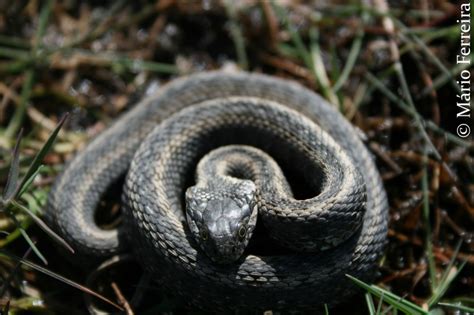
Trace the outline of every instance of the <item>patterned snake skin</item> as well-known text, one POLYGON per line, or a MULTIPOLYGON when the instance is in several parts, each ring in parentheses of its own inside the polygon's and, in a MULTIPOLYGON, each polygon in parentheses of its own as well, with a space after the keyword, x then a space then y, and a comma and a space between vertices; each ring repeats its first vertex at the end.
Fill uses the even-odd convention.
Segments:
POLYGON ((76 250, 80 257, 95 261, 132 248, 137 257, 164 287, 182 296, 191 304, 214 310, 245 309, 316 308, 324 303, 335 304, 354 293, 354 286, 345 273, 369 282, 372 278, 386 239, 388 206, 381 180, 370 155, 354 129, 333 107, 313 92, 296 83, 259 74, 208 72, 175 80, 141 102, 93 141, 70 162, 53 187, 46 213, 47 220, 76 250), (103 192, 126 174, 123 192, 123 209, 125 220, 117 230, 103 230, 95 223, 94 214, 103 192))

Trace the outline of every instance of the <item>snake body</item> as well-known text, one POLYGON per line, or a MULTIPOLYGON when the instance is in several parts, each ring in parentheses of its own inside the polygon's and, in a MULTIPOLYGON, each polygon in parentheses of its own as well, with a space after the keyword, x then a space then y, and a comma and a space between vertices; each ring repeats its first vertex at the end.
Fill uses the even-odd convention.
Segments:
POLYGON ((336 304, 355 291, 345 275, 349 274, 365 281, 371 280, 386 239, 388 208, 385 191, 371 156, 349 122, 318 95, 294 82, 259 74, 208 72, 174 80, 136 106, 95 139, 70 162, 53 187, 45 217, 82 257, 104 258, 132 247, 139 260, 163 285, 195 305, 216 310, 237 309, 314 308, 324 303, 336 304), (104 191, 126 173, 123 200, 125 221, 118 230, 103 230, 95 223, 94 212, 104 191), (262 239, 274 245, 252 246, 262 239))

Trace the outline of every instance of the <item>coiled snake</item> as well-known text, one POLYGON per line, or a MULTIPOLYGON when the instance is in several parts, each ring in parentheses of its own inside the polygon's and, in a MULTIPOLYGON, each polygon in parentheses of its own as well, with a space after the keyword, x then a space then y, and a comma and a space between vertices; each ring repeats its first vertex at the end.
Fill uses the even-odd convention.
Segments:
POLYGON ((131 247, 145 267, 162 281, 163 285, 195 305, 216 310, 222 309, 313 308, 325 303, 335 304, 354 292, 353 286, 344 275, 349 274, 370 282, 386 238, 388 209, 385 192, 381 180, 370 155, 354 129, 336 110, 319 96, 296 83, 259 74, 208 72, 174 80, 156 93, 141 102, 94 140, 70 162, 56 182, 50 195, 46 218, 83 257, 106 257, 131 247), (94 212, 104 191, 126 173, 123 191, 124 215, 126 219, 118 230, 104 230, 98 227, 94 219, 94 212))

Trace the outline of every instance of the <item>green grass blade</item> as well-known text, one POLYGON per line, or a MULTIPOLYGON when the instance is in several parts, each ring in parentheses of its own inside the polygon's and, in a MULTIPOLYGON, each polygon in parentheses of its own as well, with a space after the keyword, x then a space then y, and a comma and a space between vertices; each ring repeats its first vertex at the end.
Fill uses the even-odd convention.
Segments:
POLYGON ((19 210, 20 210, 27 214, 39 227, 55 241, 59 244, 64 247, 71 252, 74 253, 74 251, 70 245, 62 238, 53 231, 35 214, 27 208, 17 202, 13 200, 14 201, 11 201, 12 206, 19 210))
POLYGON ((430 86, 425 87, 421 92, 419 96, 419 98, 427 96, 431 91, 436 90, 443 86, 447 83, 453 81, 453 77, 458 74, 462 72, 462 71, 471 67, 472 65, 463 63, 455 66, 451 69, 449 71, 449 75, 443 72, 437 77, 433 80, 433 84, 430 86))
POLYGON ((54 4, 54 0, 48 0, 44 6, 42 7, 39 18, 38 28, 36 32, 35 40, 33 49, 35 54, 37 50, 41 45, 41 41, 44 36, 53 4, 54 4))
POLYGON ((299 33, 288 21, 287 24, 287 29, 290 34, 293 43, 295 47, 298 54, 308 68, 312 68, 312 63, 309 51, 307 50, 299 33))
POLYGON ((155 62, 142 60, 143 59, 133 59, 126 57, 112 57, 112 66, 114 63, 124 67, 133 72, 146 71, 169 74, 176 74, 178 71, 175 65, 155 62))
MULTIPOLYGON (((433 63, 437 68, 447 76, 452 77, 450 70, 447 68, 433 52, 425 43, 424 41, 414 34, 408 32, 409 28, 406 26, 398 19, 392 18, 395 22, 401 29, 405 33, 407 33, 406 37, 410 37, 408 39, 403 36, 400 38, 407 40, 411 40, 419 46, 425 54, 433 63)), ((449 80, 449 81, 457 93, 461 93, 460 86, 453 80, 449 80)))
POLYGON ((311 28, 310 31, 310 42, 311 40, 310 49, 311 66, 310 68, 314 74, 321 89, 322 94, 333 104, 340 108, 340 103, 332 88, 321 56, 321 52, 319 44, 319 36, 318 32, 316 28, 311 28))
POLYGON ((3 309, 3 313, 1 314, 9 314, 10 308, 10 300, 8 300, 5 305, 3 309))
POLYGON ((381 293, 383 294, 381 294, 377 308, 376 314, 380 314, 381 312, 382 306, 384 299, 384 292, 381 293))
POLYGON ((299 54, 296 48, 289 44, 285 43, 278 43, 277 45, 277 49, 281 55, 294 59, 298 59, 299 58, 299 54))
POLYGON ((454 279, 461 270, 464 265, 463 263, 458 269, 454 266, 456 259, 462 244, 462 239, 457 244, 454 251, 449 263, 444 272, 439 282, 432 286, 432 295, 428 302, 429 307, 433 306, 440 300, 447 290, 449 286, 454 279))
POLYGON ((25 230, 20 226, 18 226, 18 228, 20 232, 29 245, 30 247, 33 251, 44 264, 47 265, 48 263, 46 259, 41 253, 29 236, 25 230))
POLYGON ((383 297, 385 302, 391 305, 396 309, 398 309, 408 314, 417 315, 429 315, 429 313, 417 305, 394 294, 388 291, 374 285, 369 285, 358 279, 347 274, 345 275, 352 280, 355 284, 369 292, 374 295, 380 298, 383 297))
POLYGON ((370 293, 367 292, 365 295, 365 297, 367 305, 369 312, 370 315, 375 315, 376 313, 374 304, 373 299, 370 293))
POLYGON ((46 142, 42 148, 37 154, 30 165, 28 170, 23 179, 21 183, 18 187, 15 196, 15 199, 23 189, 26 183, 30 181, 32 176, 37 173, 37 171, 45 156, 50 149, 60 130, 68 116, 68 114, 65 114, 51 134, 46 142))
POLYGON ((349 76, 352 70, 359 55, 362 46, 362 42, 364 34, 362 31, 360 35, 356 36, 351 47, 348 57, 341 74, 336 82, 333 87, 334 93, 338 91, 343 87, 349 76))
POLYGON ((450 271, 453 267, 462 244, 462 239, 460 239, 456 245, 455 249, 442 277, 440 282, 445 282, 447 279, 449 275, 449 269, 450 271))
MULTIPOLYGON (((7 139, 11 138, 18 130, 23 120, 30 98, 32 89, 34 82, 34 70, 35 69, 31 68, 26 71, 25 75, 25 79, 23 84, 21 96, 20 103, 15 112, 10 123, 7 128, 5 135, 7 139)), ((41 41, 44 36, 49 18, 50 13, 54 2, 53 0, 48 0, 41 10, 39 19, 38 28, 35 35, 35 39, 32 52, 34 57, 36 57, 39 46, 40 48, 41 41)))
POLYGON ((4 191, 3 196, 3 201, 8 201, 15 193, 17 188, 19 175, 19 148, 23 132, 23 129, 21 129, 18 135, 14 148, 12 152, 12 159, 8 174, 7 180, 4 191))
POLYGON ((23 83, 20 98, 20 103, 16 109, 7 128, 6 129, 4 138, 8 139, 12 138, 15 133, 19 130, 23 120, 30 98, 34 81, 34 72, 32 69, 28 69, 25 73, 25 77, 23 83))
MULTIPOLYGON (((0 239, 0 248, 2 248, 6 246, 11 243, 17 239, 22 235, 21 231, 17 228, 15 230, 10 233, 4 238, 0 239)), ((24 227, 24 229, 28 228, 31 223, 31 220, 27 219, 28 220, 23 220, 22 223, 24 227)))
POLYGON ((463 305, 460 303, 458 304, 446 303, 441 302, 437 305, 444 306, 450 308, 452 308, 463 312, 470 313, 474 313, 474 308, 463 305))
POLYGON ((0 62, 0 73, 5 74, 17 74, 22 72, 31 65, 32 61, 31 57, 27 60, 14 61, 0 62))
MULTIPOLYGON (((349 77, 350 74, 360 53, 364 36, 364 25, 362 24, 359 28, 353 41, 348 57, 341 74, 337 80, 333 87, 333 92, 336 93, 345 83, 349 77)), ((362 13, 362 17, 361 21, 365 24, 368 20, 368 16, 367 12, 363 11, 362 13)))
POLYGON ((428 268, 430 280, 432 291, 436 288, 438 284, 437 277, 436 278, 437 273, 436 266, 433 253, 430 222, 430 205, 429 198, 428 175, 428 160, 427 153, 425 147, 423 158, 423 170, 421 182, 421 187, 423 195, 422 203, 423 207, 423 217, 425 229, 426 254, 428 261, 428 268))
POLYGON ((415 111, 403 100, 398 97, 386 87, 384 85, 376 76, 369 72, 365 74, 365 77, 369 83, 382 93, 392 102, 396 105, 402 110, 406 113, 414 118, 418 116, 423 124, 431 130, 446 137, 446 139, 461 146, 465 147, 469 147, 472 145, 470 142, 462 140, 458 137, 442 129, 431 121, 425 120, 415 111))
POLYGON ((325 315, 329 315, 329 310, 327 304, 325 303, 324 305, 325 315))
POLYGON ((226 12, 229 19, 229 28, 232 40, 233 40, 238 62, 238 63, 242 69, 247 70, 248 68, 248 59, 245 47, 245 39, 244 37, 236 15, 236 10, 234 5, 232 1, 227 0, 223 1, 226 12))
POLYGON ((446 270, 445 273, 445 280, 440 282, 439 284, 433 293, 433 294, 427 303, 429 307, 431 307, 437 303, 444 295, 449 288, 452 282, 458 275, 461 271, 467 262, 468 261, 463 261, 459 267, 450 267, 452 268, 446 270))
MULTIPOLYGON (((13 267, 4 281, 2 286, 0 289, 0 295, 2 298, 5 294, 12 280, 13 280, 21 265, 21 263, 20 262, 16 262, 15 266, 13 267)), ((26 259, 30 254, 32 250, 31 246, 30 248, 28 248, 24 254, 23 253, 22 259, 26 259)), ((1 313, 7 315, 8 315, 8 311, 7 313, 1 313)))
POLYGON ((31 185, 33 181, 40 172, 44 167, 44 165, 40 165, 36 170, 34 174, 27 180, 21 189, 18 194, 18 197, 20 197, 28 190, 31 185))
POLYGON ((0 44, 5 45, 12 47, 14 47, 28 49, 30 48, 30 43, 26 40, 22 38, 11 36, 4 35, 0 34, 0 44))
POLYGON ((23 61, 28 60, 31 56, 29 51, 28 50, 18 49, 0 46, 0 57, 4 57, 18 61, 23 61))
POLYGON ((299 58, 303 61, 307 68, 312 69, 312 63, 310 54, 305 45, 299 33, 296 28, 292 25, 284 8, 279 5, 277 1, 272 0, 271 3, 274 10, 279 20, 281 20, 286 29, 290 35, 290 37, 295 49, 294 51, 298 54, 299 58))
POLYGON ((412 117, 414 118, 419 131, 425 140, 425 145, 429 146, 431 153, 435 156, 438 161, 442 160, 441 156, 436 147, 431 140, 425 129, 425 125, 424 125, 420 115, 418 113, 409 89, 405 74, 401 63, 398 59, 394 65, 405 99, 412 110, 417 114, 412 117))

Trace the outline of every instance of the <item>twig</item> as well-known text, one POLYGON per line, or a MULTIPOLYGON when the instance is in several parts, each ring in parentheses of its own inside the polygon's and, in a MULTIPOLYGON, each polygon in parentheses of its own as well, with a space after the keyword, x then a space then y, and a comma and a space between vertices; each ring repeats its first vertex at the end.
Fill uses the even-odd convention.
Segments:
POLYGON ((294 62, 287 58, 283 58, 264 53, 259 55, 261 61, 282 70, 286 71, 291 74, 304 79, 309 82, 314 82, 315 79, 313 73, 306 68, 294 62))
POLYGON ((268 0, 260 0, 260 3, 267 23, 270 40, 271 45, 273 49, 276 49, 276 45, 278 41, 278 22, 274 11, 268 0))
POLYGON ((371 150, 377 154, 395 173, 396 174, 401 174, 403 170, 401 168, 380 146, 380 145, 375 142, 370 142, 369 147, 370 145, 371 150))
POLYGON ((120 289, 116 283, 112 281, 111 286, 112 288, 117 297, 120 304, 124 309, 125 313, 128 315, 134 315, 134 313, 130 305, 127 300, 123 295, 120 289))

